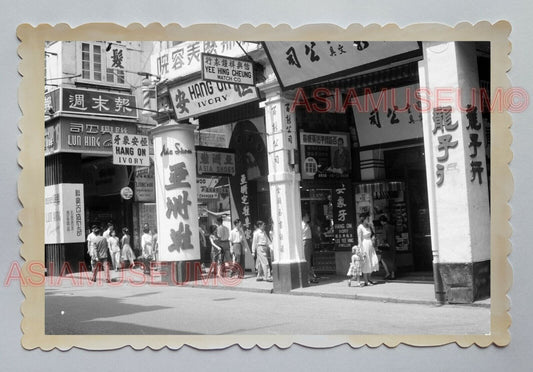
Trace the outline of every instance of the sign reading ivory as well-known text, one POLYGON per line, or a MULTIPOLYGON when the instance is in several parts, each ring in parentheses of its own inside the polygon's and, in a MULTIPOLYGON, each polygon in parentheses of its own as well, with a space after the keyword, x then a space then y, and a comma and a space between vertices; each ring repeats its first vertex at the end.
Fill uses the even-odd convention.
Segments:
POLYGON ((369 68, 376 63, 384 65, 393 58, 398 60, 399 56, 409 52, 408 56, 421 55, 420 49, 417 42, 369 41, 271 41, 263 43, 270 61, 283 88, 287 89, 307 83, 323 80, 345 71, 360 68, 369 68))
POLYGON ((186 261, 200 259, 200 251, 198 222, 196 164, 193 127, 189 125, 172 124, 158 126, 152 130, 154 149, 157 221, 158 229, 159 255, 160 261, 186 261))
POLYGON ((83 184, 57 184, 55 185, 45 186, 45 201, 44 205, 45 221, 45 244, 79 243, 85 241, 85 218, 83 184))
POLYGON ((224 82, 245 85, 254 85, 253 63, 249 61, 244 61, 240 59, 204 53, 202 55, 202 77, 204 80, 224 82))
POLYGON ((148 136, 125 134, 113 134, 113 164, 119 165, 142 166, 147 166, 150 164, 149 147, 149 141, 148 136))
POLYGON ((253 87, 217 82, 206 81, 200 79, 181 85, 169 88, 169 92, 177 119, 181 120, 206 114, 253 101, 258 99, 257 90, 253 87))

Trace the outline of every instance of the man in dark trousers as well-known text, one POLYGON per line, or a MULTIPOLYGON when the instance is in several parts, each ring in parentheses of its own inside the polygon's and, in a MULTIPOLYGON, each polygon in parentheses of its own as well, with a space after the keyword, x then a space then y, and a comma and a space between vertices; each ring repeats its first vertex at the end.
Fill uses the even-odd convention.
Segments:
POLYGON ((108 244, 107 239, 102 236, 102 231, 98 227, 94 232, 96 236, 93 241, 95 248, 92 259, 93 265, 93 274, 92 281, 96 282, 97 273, 102 267, 104 271, 106 276, 106 282, 110 284, 110 278, 108 256, 108 244))

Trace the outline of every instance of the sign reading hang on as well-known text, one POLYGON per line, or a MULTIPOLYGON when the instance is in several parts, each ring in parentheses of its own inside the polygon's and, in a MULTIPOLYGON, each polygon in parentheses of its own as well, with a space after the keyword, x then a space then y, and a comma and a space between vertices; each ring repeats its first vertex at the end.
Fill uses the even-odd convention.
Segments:
POLYGON ((251 62, 240 59, 205 53, 202 53, 202 79, 208 81, 213 81, 254 86, 254 81, 253 64, 251 62))
POLYGON ((119 165, 142 166, 148 166, 150 158, 149 155, 149 141, 147 136, 126 134, 115 134, 113 137, 113 164, 119 165))

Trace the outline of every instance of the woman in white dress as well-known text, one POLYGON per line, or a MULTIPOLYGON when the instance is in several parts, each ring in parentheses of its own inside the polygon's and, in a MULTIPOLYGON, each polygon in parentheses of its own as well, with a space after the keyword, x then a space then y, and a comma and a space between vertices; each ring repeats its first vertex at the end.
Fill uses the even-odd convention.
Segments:
POLYGON ((361 272, 363 273, 364 285, 371 285, 375 284, 370 278, 371 273, 379 270, 379 261, 374 247, 372 238, 373 236, 373 230, 370 224, 370 218, 368 213, 363 213, 360 217, 360 223, 357 228, 358 246, 365 258, 362 264, 361 272))
POLYGON ((125 261, 129 261, 130 268, 131 267, 135 266, 134 259, 135 261, 135 256, 130 244, 130 240, 129 229, 125 227, 125 228, 122 229, 123 235, 121 239, 122 251, 122 260, 125 261))
POLYGON ((116 234, 115 230, 111 230, 109 238, 108 236, 108 245, 112 263, 115 270, 116 271, 118 271, 120 264, 120 251, 119 240, 116 234))

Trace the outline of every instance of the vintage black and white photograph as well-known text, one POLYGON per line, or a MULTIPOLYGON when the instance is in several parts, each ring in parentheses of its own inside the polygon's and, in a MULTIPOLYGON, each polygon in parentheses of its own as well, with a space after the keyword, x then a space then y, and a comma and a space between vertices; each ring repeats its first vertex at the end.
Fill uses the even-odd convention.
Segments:
POLYGON ((506 92, 498 92, 493 85, 494 45, 490 40, 316 40, 234 40, 118 40, 48 39, 44 45, 44 204, 42 262, 29 262, 34 281, 44 286, 44 337, 85 335, 182 336, 181 343, 194 344, 195 336, 275 336, 292 336, 291 341, 306 335, 330 347, 354 336, 363 344, 366 335, 392 336, 396 343, 404 336, 444 336, 447 342, 470 336, 490 337, 494 323, 494 234, 492 216, 495 206, 491 160, 495 111, 504 111, 506 92))

